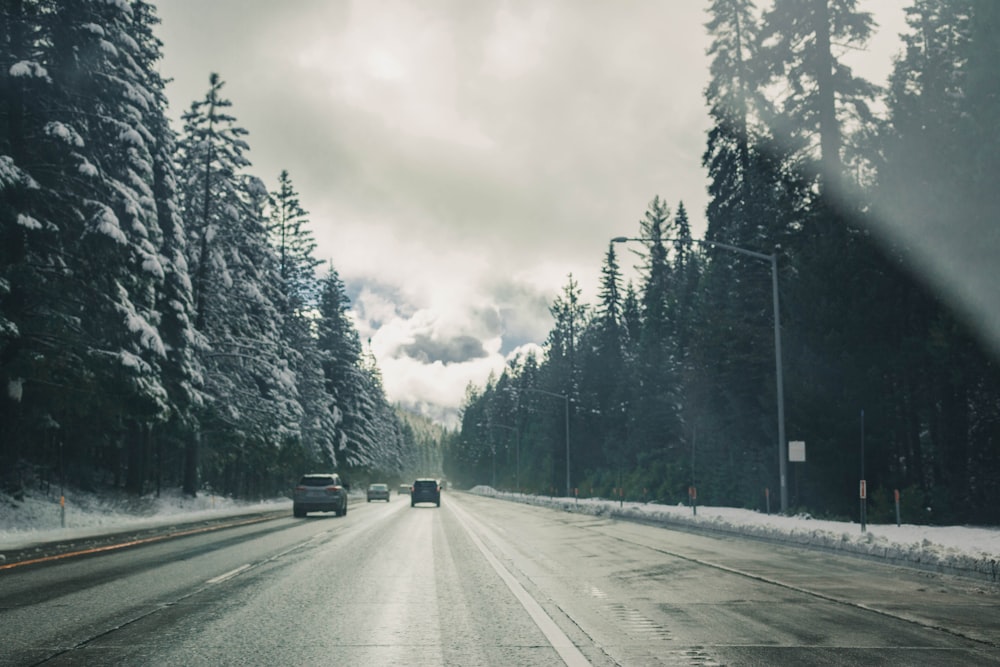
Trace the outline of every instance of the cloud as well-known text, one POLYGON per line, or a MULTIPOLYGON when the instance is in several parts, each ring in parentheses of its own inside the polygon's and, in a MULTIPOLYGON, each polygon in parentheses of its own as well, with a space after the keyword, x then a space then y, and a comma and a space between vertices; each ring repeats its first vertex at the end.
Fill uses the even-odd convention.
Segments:
POLYGON ((271 184, 287 168, 309 214, 321 260, 332 260, 346 286, 362 341, 371 339, 389 398, 433 415, 454 415, 469 382, 482 385, 491 372, 500 372, 509 354, 543 343, 552 323, 547 308, 572 272, 588 302, 596 299, 601 262, 610 237, 634 234, 647 203, 658 193, 672 205, 685 201, 696 235, 704 228, 707 177, 701 163, 709 121, 702 93, 708 78, 704 3, 633 0, 625 4, 563 0, 528 2, 445 0, 299 1, 294 10, 270 0, 159 0, 164 75, 174 80, 167 89, 174 118, 206 92, 209 72, 220 73, 237 122, 249 131, 251 171, 271 184), (232 30, 232 16, 239 15, 239 30, 232 30))
POLYGON ((455 336, 445 340, 436 340, 430 336, 422 334, 416 336, 414 342, 407 345, 402 346, 401 351, 406 356, 423 363, 442 363, 446 365, 454 363, 460 363, 488 356, 481 341, 469 335, 455 336))
POLYGON ((363 340, 370 340, 370 348, 380 367, 389 400, 448 424, 454 424, 469 384, 482 385, 492 373, 499 375, 511 359, 530 350, 540 355, 539 341, 544 340, 552 323, 548 308, 551 296, 530 283, 512 278, 492 278, 482 283, 453 281, 448 288, 427 293, 423 287, 435 285, 423 272, 403 287, 378 281, 364 281, 348 285, 347 292, 353 296, 351 314, 363 340), (472 299, 465 294, 479 295, 479 300, 472 299))

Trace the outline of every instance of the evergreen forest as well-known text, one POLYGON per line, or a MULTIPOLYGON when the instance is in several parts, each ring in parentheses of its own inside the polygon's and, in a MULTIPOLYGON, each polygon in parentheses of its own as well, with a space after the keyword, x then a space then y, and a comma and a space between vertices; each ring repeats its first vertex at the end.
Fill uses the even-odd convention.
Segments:
POLYGON ((164 81, 158 71, 163 45, 154 32, 158 22, 154 5, 146 1, 4 0, 0 14, 0 489, 15 497, 26 484, 63 482, 94 490, 117 488, 137 496, 169 487, 254 498, 287 493, 302 471, 336 468, 358 482, 373 474, 390 480, 411 469, 438 469, 437 442, 425 426, 400 414, 386 399, 379 371, 348 316, 349 301, 336 269, 317 257, 307 211, 287 170, 267 182, 251 172, 247 131, 240 126, 219 75, 208 76, 204 97, 189 104, 179 131, 168 122, 164 81))
MULTIPOLYGON (((637 224, 625 231, 610 221, 599 292, 589 304, 572 274, 550 307, 553 324, 540 354, 522 354, 481 387, 469 386, 458 430, 444 437, 445 472, 455 483, 534 493, 743 507, 858 519, 861 479, 865 479, 865 508, 871 521, 893 521, 896 491, 904 522, 1000 524, 1000 375, 995 344, 933 283, 905 237, 884 233, 886 212, 921 234, 964 237, 985 248, 997 248, 1000 201, 1000 78, 1000 4, 992 0, 912 0, 906 10, 906 27, 887 87, 862 79, 845 62, 844 53, 864 48, 875 27, 864 0, 713 0, 705 3, 712 72, 704 93, 711 121, 702 161, 710 182, 705 237, 694 239, 682 192, 636 205, 637 224), (787 461, 787 442, 804 442, 805 460, 787 461)), ((995 268, 986 284, 997 288, 995 268)))

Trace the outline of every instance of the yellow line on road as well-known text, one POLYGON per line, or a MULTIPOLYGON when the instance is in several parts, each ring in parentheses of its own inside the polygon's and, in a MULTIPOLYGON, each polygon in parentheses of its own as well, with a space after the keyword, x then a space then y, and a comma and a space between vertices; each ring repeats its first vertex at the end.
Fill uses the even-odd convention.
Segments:
POLYGON ((25 560, 3 565, 0 565, 0 571, 28 565, 67 559, 80 556, 112 551, 140 545, 147 544, 174 538, 193 535, 222 529, 243 526, 270 520, 275 517, 260 517, 248 520, 205 527, 161 535, 108 545, 25 560))

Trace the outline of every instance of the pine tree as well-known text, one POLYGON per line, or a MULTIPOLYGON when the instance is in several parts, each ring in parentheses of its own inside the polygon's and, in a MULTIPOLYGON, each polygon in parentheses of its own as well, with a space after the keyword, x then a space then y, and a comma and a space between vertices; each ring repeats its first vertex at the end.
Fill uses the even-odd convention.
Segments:
POLYGON ((281 279, 281 290, 285 296, 285 314, 289 315, 301 311, 315 301, 316 289, 315 269, 323 262, 315 258, 316 243, 308 226, 308 214, 302 207, 287 170, 283 170, 279 176, 278 188, 271 193, 270 232, 272 242, 278 257, 278 272, 281 279))
POLYGON ((261 473, 249 468, 250 461, 267 460, 272 449, 300 439, 301 410, 294 373, 284 355, 282 332, 285 328, 277 258, 269 242, 266 215, 268 191, 260 180, 243 172, 248 165, 246 133, 226 111, 232 104, 221 95, 223 81, 212 73, 208 93, 184 114, 184 134, 179 145, 178 172, 185 175, 180 187, 183 214, 189 231, 188 261, 192 275, 196 327, 206 343, 201 355, 205 368, 205 389, 211 399, 202 418, 203 429, 214 433, 212 456, 199 452, 196 439, 188 446, 185 491, 194 494, 199 483, 192 476, 192 461, 210 461, 212 474, 225 475, 234 485, 261 473))
POLYGON ((665 201, 657 195, 649 204, 639 224, 645 248, 640 297, 642 320, 634 370, 629 374, 633 379, 631 396, 628 401, 632 418, 623 456, 623 465, 626 470, 639 465, 653 473, 664 486, 670 487, 668 468, 680 463, 672 451, 677 446, 681 435, 678 408, 681 392, 677 344, 671 306, 675 293, 667 243, 672 244, 670 210, 665 201))
MULTIPOLYGON (((908 33, 903 35, 905 50, 891 75, 888 102, 890 118, 884 129, 876 199, 883 218, 914 239, 892 247, 896 257, 906 257, 922 246, 936 249, 969 240, 963 273, 972 281, 985 277, 976 289, 989 291, 992 281, 991 258, 979 267, 971 258, 996 245, 994 215, 998 202, 995 181, 1000 169, 996 156, 1000 141, 992 120, 999 109, 992 60, 997 54, 995 35, 1000 19, 993 3, 970 0, 917 0, 907 11, 908 33), (971 231, 956 235, 957 228, 971 231)), ((896 404, 891 437, 893 462, 885 473, 900 485, 913 488, 940 519, 970 512, 995 517, 992 500, 1000 489, 990 481, 1000 474, 1000 458, 989 444, 1000 431, 1000 413, 997 409, 998 377, 996 365, 945 304, 912 282, 927 276, 895 276, 892 309, 896 321, 906 322, 906 327, 894 327, 892 394, 896 404)), ((901 270, 914 264, 898 259, 901 270)))
POLYGON ((311 454, 333 462, 336 448, 336 425, 331 408, 332 398, 326 390, 322 366, 323 355, 317 347, 312 314, 317 302, 319 283, 314 269, 323 262, 315 258, 316 243, 308 226, 308 214, 302 206, 286 169, 279 174, 278 188, 270 193, 269 208, 269 236, 277 258, 277 272, 279 279, 280 305, 285 325, 281 334, 283 339, 283 355, 297 379, 303 420, 300 428, 305 449, 311 454))
POLYGON ((708 172, 711 183, 709 187, 710 200, 707 211, 709 238, 729 238, 735 241, 734 230, 751 223, 746 216, 746 206, 751 197, 752 155, 759 133, 751 133, 755 118, 759 124, 761 112, 768 106, 760 89, 759 76, 753 70, 759 44, 759 34, 753 3, 749 0, 715 0, 707 10, 711 17, 705 26, 713 40, 708 52, 711 57, 710 78, 705 94, 713 124, 702 161, 708 172))
MULTIPOLYGON (((588 327, 591 315, 589 306, 581 301, 581 290, 577 281, 569 274, 561 294, 557 296, 549 309, 554 319, 554 325, 545 342, 547 358, 546 372, 538 389, 579 402, 581 385, 582 339, 588 327)), ((556 472, 566 469, 566 454, 564 449, 555 444, 565 442, 567 424, 566 405, 558 406, 556 396, 539 396, 535 394, 534 399, 544 399, 547 405, 546 412, 550 417, 550 429, 559 435, 551 440, 554 449, 551 459, 553 468, 552 489, 563 488, 564 483, 556 472)), ((568 418, 570 431, 574 431, 572 410, 568 418)), ((574 479, 572 454, 570 478, 574 479)))
POLYGON ((852 123, 869 124, 873 121, 869 106, 877 89, 873 85, 857 76, 836 56, 835 47, 863 48, 872 32, 873 20, 870 13, 859 11, 857 0, 775 0, 774 5, 764 14, 761 34, 760 71, 769 73, 771 81, 779 80, 787 92, 779 101, 778 116, 769 121, 777 140, 797 152, 800 168, 809 173, 815 169, 824 174, 824 179, 840 179, 843 170, 842 153, 845 130, 852 123))
POLYGON ((59 228, 52 220, 60 218, 55 195, 60 176, 45 165, 72 150, 66 143, 46 132, 55 104, 47 47, 52 35, 43 17, 52 9, 45 3, 28 1, 8 4, 0 15, 0 200, 0 389, 0 443, 0 484, 16 492, 21 483, 14 474, 17 462, 34 441, 42 441, 42 434, 28 428, 29 423, 57 424, 48 412, 56 409, 57 392, 42 382, 50 364, 46 351, 57 353, 65 349, 57 332, 66 330, 72 321, 51 306, 58 301, 60 290, 56 280, 65 272, 56 251, 59 241, 59 228))
POLYGON ((348 314, 350 304, 343 284, 332 264, 325 277, 321 279, 316 325, 318 350, 321 357, 326 392, 330 397, 330 409, 333 415, 332 450, 329 454, 332 463, 345 466, 361 465, 365 462, 362 450, 373 445, 370 421, 375 417, 377 401, 370 395, 375 388, 370 377, 362 370, 362 349, 358 334, 348 314))
POLYGON ((180 215, 174 157, 176 153, 176 134, 170 126, 166 116, 167 101, 164 90, 165 84, 156 68, 161 56, 162 42, 152 33, 159 20, 152 5, 138 1, 133 3, 133 35, 140 48, 136 58, 148 79, 147 87, 152 96, 147 113, 146 126, 151 136, 152 190, 161 237, 158 250, 165 275, 155 308, 161 315, 160 331, 166 350, 166 358, 162 364, 163 382, 168 394, 171 407, 170 422, 167 428, 156 440, 157 480, 158 486, 168 462, 183 461, 185 443, 197 438, 197 410, 203 406, 203 368, 195 350, 197 334, 193 326, 193 307, 190 277, 186 260, 187 242, 184 223, 180 215))
POLYGON ((624 426, 628 404, 626 353, 627 335, 622 323, 624 305, 622 301, 620 282, 621 277, 614 245, 610 244, 603 264, 598 304, 595 315, 590 322, 582 339, 582 350, 580 399, 585 427, 575 440, 577 444, 573 447, 577 459, 576 468, 591 476, 607 466, 607 461, 618 460, 616 455, 624 438, 624 426))
MULTIPOLYGON (((34 350, 30 367, 17 368, 17 376, 28 379, 33 409, 39 409, 49 423, 70 427, 76 417, 85 415, 90 426, 108 431, 104 442, 112 446, 127 428, 131 444, 144 437, 153 423, 164 419, 169 411, 169 399, 160 377, 166 351, 159 331, 160 314, 155 308, 165 275, 157 245, 162 240, 152 194, 151 147, 156 143, 149 126, 158 118, 148 59, 133 36, 135 20, 131 6, 116 4, 18 3, 12 17, 11 47, 21 53, 10 69, 12 149, 24 162, 20 172, 32 178, 16 201, 18 223, 32 234, 15 234, 14 252, 34 255, 31 268, 10 283, 15 302, 30 293, 35 313, 18 322, 21 341, 34 350)), ((141 487, 143 461, 132 463, 132 488, 141 487)))

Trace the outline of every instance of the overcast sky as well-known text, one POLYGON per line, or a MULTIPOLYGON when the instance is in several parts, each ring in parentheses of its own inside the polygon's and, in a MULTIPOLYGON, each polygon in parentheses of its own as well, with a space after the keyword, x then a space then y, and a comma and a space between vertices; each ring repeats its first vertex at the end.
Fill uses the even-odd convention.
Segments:
MULTIPOLYGON (((542 344, 552 324, 547 308, 571 272, 581 285, 585 302, 595 302, 601 262, 611 236, 637 234, 639 218, 654 195, 687 206, 696 236, 703 234, 707 180, 700 163, 709 122, 703 95, 708 70, 705 0, 549 1, 347 0, 158 0, 164 48, 161 73, 174 80, 167 89, 174 118, 207 93, 209 73, 220 74, 237 123, 249 131, 251 171, 274 189, 280 171, 287 168, 312 223, 322 260, 331 260, 348 287, 362 340, 370 339, 390 400, 443 420, 453 419, 470 382, 480 386, 515 351, 542 344)), ((855 68, 877 83, 884 83, 903 28, 902 0, 869 0, 881 27, 867 54, 855 55, 855 68)))

